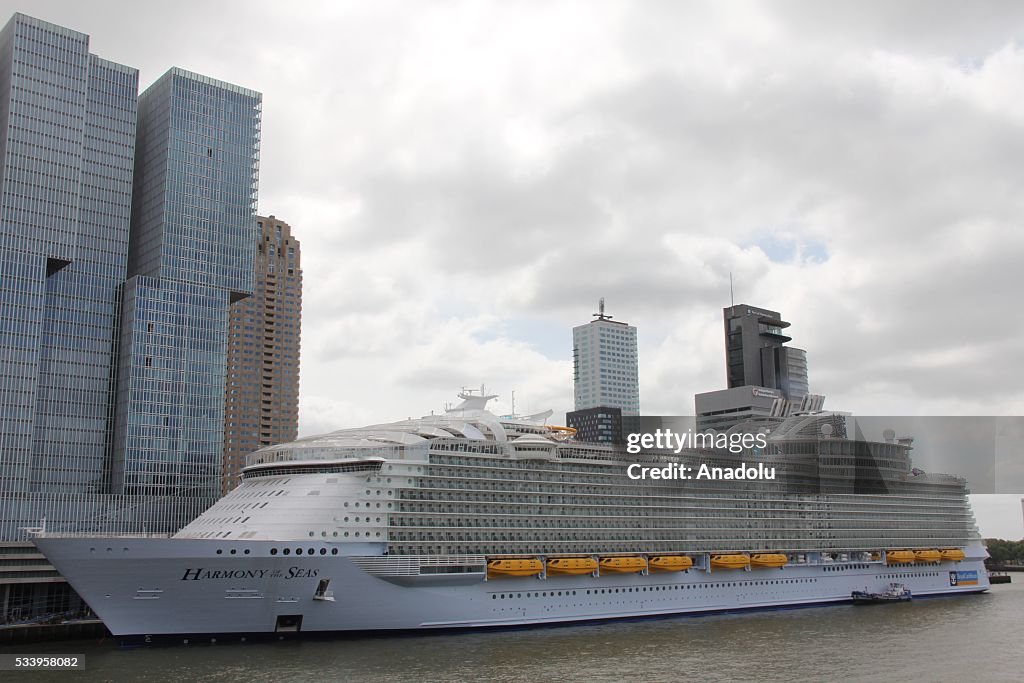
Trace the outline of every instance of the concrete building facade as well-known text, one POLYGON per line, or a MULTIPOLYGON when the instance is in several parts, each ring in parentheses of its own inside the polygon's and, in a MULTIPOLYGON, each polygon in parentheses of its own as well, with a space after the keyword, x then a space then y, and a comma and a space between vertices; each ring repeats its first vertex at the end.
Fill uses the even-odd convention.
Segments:
POLYGON ((566 414, 566 425, 576 430, 575 439, 579 441, 591 443, 623 444, 623 422, 621 409, 610 407, 594 407, 570 412, 566 414))
POLYGON ((254 263, 254 295, 232 304, 230 314, 227 378, 225 405, 222 493, 226 493, 236 486, 246 455, 264 446, 291 441, 297 437, 302 303, 301 247, 289 224, 272 215, 257 217, 257 245, 254 263))
POLYGON ((695 394, 695 409, 698 430, 726 431, 739 425, 777 422, 796 412, 814 412, 822 408, 825 397, 809 393, 806 351, 787 345, 792 339, 783 331, 790 326, 778 312, 745 304, 739 304, 722 309, 725 338, 727 389, 695 394))
POLYGON ((808 391, 806 351, 785 345, 793 339, 783 332, 791 323, 782 320, 781 313, 744 304, 724 308, 723 315, 726 349, 727 385, 729 389, 742 386, 754 386, 779 390, 787 400, 799 401, 808 391))
POLYGON ((599 311, 591 322, 573 328, 574 386, 574 410, 578 411, 599 407, 618 408, 623 416, 634 416, 640 413, 638 369, 637 329, 624 322, 616 321, 604 313, 604 302, 602 298, 599 311))

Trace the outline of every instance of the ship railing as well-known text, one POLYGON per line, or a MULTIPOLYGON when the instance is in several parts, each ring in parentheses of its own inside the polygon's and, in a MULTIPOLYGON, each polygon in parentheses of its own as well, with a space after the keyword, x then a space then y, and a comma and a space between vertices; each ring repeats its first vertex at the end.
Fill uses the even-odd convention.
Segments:
POLYGON ((51 538, 170 538, 174 534, 168 533, 148 533, 142 532, 128 533, 106 532, 78 532, 56 531, 39 531, 31 534, 36 537, 51 538))

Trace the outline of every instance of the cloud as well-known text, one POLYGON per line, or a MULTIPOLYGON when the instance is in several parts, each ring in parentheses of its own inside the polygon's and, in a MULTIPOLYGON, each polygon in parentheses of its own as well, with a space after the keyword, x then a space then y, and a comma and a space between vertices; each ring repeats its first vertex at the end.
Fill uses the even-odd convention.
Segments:
POLYGON ((260 209, 290 222, 302 243, 304 272, 302 434, 440 410, 462 385, 486 383, 507 401, 516 388, 517 409, 571 409, 571 326, 588 321, 599 296, 607 297, 612 314, 639 327, 642 411, 689 413, 694 393, 724 386, 721 308, 728 305, 731 271, 737 300, 782 311, 797 345, 808 350, 812 389, 827 394, 831 407, 869 414, 1020 414, 1024 407, 1024 366, 1015 360, 1024 341, 1024 318, 1015 314, 1024 235, 1020 230, 1024 107, 1024 8, 1015 3, 903 3, 867 11, 858 3, 417 3, 308 3, 299 10, 272 3, 156 6, 116 2, 89 4, 38 0, 31 13, 91 34, 94 53, 140 67, 144 84, 176 64, 264 92, 260 209))

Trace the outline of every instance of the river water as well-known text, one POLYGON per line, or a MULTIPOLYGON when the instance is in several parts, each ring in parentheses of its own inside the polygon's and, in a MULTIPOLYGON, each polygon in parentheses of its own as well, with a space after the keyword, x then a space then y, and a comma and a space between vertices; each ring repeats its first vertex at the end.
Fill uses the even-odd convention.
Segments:
POLYGON ((123 650, 111 642, 79 641, 2 648, 2 653, 84 653, 87 667, 83 672, 38 672, 23 676, 27 680, 121 680, 144 681, 185 680, 234 682, 339 680, 366 683, 381 681, 530 681, 538 683, 582 681, 777 681, 876 681, 890 683, 896 679, 927 681, 1024 681, 1024 575, 1017 574, 1015 584, 994 586, 989 594, 927 599, 894 605, 827 607, 478 633, 278 643, 260 643, 123 650))

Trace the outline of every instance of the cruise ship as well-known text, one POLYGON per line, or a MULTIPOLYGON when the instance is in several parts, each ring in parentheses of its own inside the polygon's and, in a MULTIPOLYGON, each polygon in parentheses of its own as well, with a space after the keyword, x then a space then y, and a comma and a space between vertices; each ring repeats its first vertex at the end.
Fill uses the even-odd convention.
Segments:
POLYGON ((908 440, 849 438, 846 415, 830 412, 794 415, 762 428, 764 446, 735 454, 726 449, 648 450, 632 455, 623 447, 578 442, 570 428, 545 425, 548 414, 525 418, 496 416, 487 410, 488 394, 464 390, 461 403, 437 415, 329 433, 261 449, 248 457, 239 486, 173 536, 91 536, 41 531, 33 541, 117 637, 125 643, 198 643, 350 633, 489 628, 788 607, 849 602, 854 591, 878 591, 900 582, 916 597, 981 592, 989 587, 983 561, 987 555, 970 508, 964 479, 913 469, 908 440), (628 466, 725 469, 755 463, 775 470, 775 479, 633 479, 628 466))

